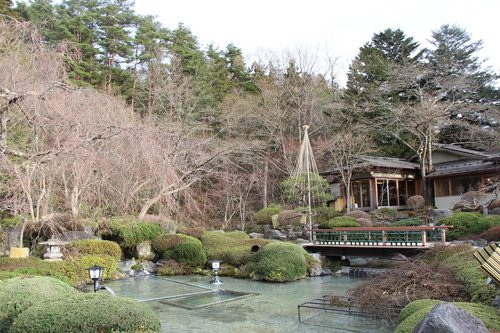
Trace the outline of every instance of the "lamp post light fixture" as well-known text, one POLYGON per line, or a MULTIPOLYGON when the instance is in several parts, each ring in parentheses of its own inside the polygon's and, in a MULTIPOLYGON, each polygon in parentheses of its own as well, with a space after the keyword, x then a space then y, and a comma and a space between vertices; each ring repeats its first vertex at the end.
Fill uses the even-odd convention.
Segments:
POLYGON ((220 285, 224 283, 219 279, 219 277, 218 272, 220 268, 220 263, 222 262, 218 260, 214 260, 212 261, 211 261, 213 272, 214 270, 214 279, 215 280, 211 281, 214 285, 220 285))
POLYGON ((106 288, 99 285, 99 280, 102 278, 103 272, 106 267, 98 266, 99 265, 95 265, 93 266, 85 269, 89 271, 89 276, 94 282, 94 291, 96 294, 98 290, 102 289, 106 289, 106 288))

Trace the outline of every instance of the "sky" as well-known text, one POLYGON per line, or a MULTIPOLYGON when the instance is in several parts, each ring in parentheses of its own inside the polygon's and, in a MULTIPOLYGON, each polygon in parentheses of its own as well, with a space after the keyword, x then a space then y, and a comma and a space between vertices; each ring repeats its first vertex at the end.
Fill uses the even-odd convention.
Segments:
POLYGON ((418 1, 396 0, 259 0, 246 1, 230 0, 136 0, 136 13, 156 16, 163 26, 174 30, 181 22, 197 37, 202 49, 211 44, 223 50, 230 43, 241 49, 248 66, 254 61, 276 58, 281 59, 288 53, 298 55, 319 72, 324 71, 328 62, 335 61, 337 82, 344 87, 349 65, 363 44, 370 41, 373 35, 389 28, 403 30, 407 37, 412 37, 424 47, 428 47, 433 30, 437 30, 444 24, 456 24, 470 33, 472 41, 483 40, 483 48, 477 55, 481 59, 488 59, 485 64, 491 67, 495 72, 500 73, 500 0, 422 0, 418 1))

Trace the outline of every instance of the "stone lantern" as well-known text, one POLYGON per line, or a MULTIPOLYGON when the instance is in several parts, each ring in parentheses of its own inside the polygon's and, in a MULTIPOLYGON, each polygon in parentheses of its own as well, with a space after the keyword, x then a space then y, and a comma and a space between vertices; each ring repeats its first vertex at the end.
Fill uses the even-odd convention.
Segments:
POLYGON ((65 242, 58 239, 51 238, 46 241, 38 244, 43 245, 47 245, 48 247, 46 252, 43 256, 44 260, 55 261, 62 260, 61 258, 63 255, 60 250, 60 246, 67 244, 69 242, 65 242))

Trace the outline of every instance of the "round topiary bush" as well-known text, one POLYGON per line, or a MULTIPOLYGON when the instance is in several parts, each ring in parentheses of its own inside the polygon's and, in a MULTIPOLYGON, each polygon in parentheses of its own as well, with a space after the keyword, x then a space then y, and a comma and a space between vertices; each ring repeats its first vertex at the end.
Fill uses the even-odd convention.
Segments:
POLYGON ((45 302, 35 304, 18 315, 9 332, 35 332, 39 333, 50 332, 123 332, 160 332, 160 322, 155 312, 148 306, 138 301, 128 298, 91 293, 78 293, 61 300, 51 301, 50 304, 45 302))
POLYGON ((191 267, 199 267, 205 264, 207 260, 207 256, 203 250, 201 241, 195 238, 189 236, 185 236, 188 237, 182 242, 176 246, 171 250, 165 251, 164 256, 165 259, 172 259, 180 263, 186 264, 191 267))
POLYGON ((245 264, 251 252, 252 246, 257 245, 261 247, 273 241, 270 240, 260 239, 250 239, 246 233, 238 231, 233 232, 224 233, 216 232, 205 232, 201 238, 203 249, 207 255, 207 260, 220 260, 226 264, 234 266, 239 266, 245 264))
POLYGON ((249 259, 249 264, 247 269, 252 272, 257 279, 261 280, 277 282, 293 281, 305 276, 308 269, 306 257, 309 254, 301 247, 292 243, 278 242, 273 242, 266 245, 259 251, 254 253, 249 259))
POLYGON ((161 227, 155 223, 141 222, 134 219, 128 219, 125 218, 121 219, 115 219, 108 221, 106 225, 101 226, 101 230, 100 233, 108 239, 116 242, 124 249, 130 249, 145 241, 150 241, 158 237, 163 234, 161 227))
POLYGON ((116 259, 116 261, 120 261, 123 255, 122 251, 120 247, 117 243, 111 241, 95 239, 86 239, 82 240, 77 240, 63 246, 63 253, 67 256, 72 256, 74 257, 79 255, 83 256, 88 255, 108 255, 116 259))
POLYGON ((321 229, 327 229, 343 227, 360 227, 360 225, 355 218, 346 216, 342 216, 340 217, 336 217, 326 222, 321 223, 318 228, 321 229))
POLYGON ((165 234, 163 235, 158 237, 152 240, 151 245, 154 251, 159 254, 163 254, 164 252, 168 250, 172 250, 176 246, 188 238, 187 235, 183 234, 165 234))
POLYGON ((6 280, 0 284, 0 332, 8 332, 10 326, 19 314, 35 304, 55 301, 60 299, 64 299, 72 295, 80 293, 68 284, 56 279, 48 277, 34 276, 23 276, 6 280))
POLYGON ((416 300, 408 304, 401 310, 398 318, 398 322, 400 323, 402 322, 411 315, 416 312, 421 310, 422 309, 430 307, 432 308, 435 304, 442 303, 442 301, 433 299, 419 299, 421 300, 416 300))
POLYGON ((478 235, 491 228, 500 225, 500 216, 496 215, 483 215, 478 213, 466 212, 459 212, 440 220, 441 223, 447 225, 451 225, 455 226, 447 232, 446 240, 452 241, 468 235, 478 235))
POLYGON ((272 224, 272 216, 280 213, 285 210, 281 207, 277 205, 272 205, 268 207, 263 209, 262 209, 254 214, 254 219, 255 223, 260 224, 272 224))
POLYGON ((413 226, 420 226, 424 224, 422 220, 420 218, 416 217, 412 218, 401 220, 393 223, 389 226, 394 227, 413 226))

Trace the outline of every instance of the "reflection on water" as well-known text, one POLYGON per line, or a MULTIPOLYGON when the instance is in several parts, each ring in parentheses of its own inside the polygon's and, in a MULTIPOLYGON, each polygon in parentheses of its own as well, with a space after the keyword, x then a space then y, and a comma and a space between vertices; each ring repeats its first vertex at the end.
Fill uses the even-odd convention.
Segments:
POLYGON ((117 295, 143 300, 157 312, 160 318, 163 332, 240 332, 285 333, 304 332, 308 333, 319 332, 364 332, 383 333, 392 332, 394 328, 385 326, 382 322, 362 317, 338 314, 315 309, 301 309, 301 316, 306 323, 299 323, 297 305, 326 294, 343 295, 350 288, 360 283, 359 279, 347 276, 334 276, 316 277, 289 283, 270 283, 224 277, 224 285, 216 286, 210 283, 211 276, 176 276, 165 279, 153 276, 112 281, 106 283, 117 295), (177 295, 204 292, 208 289, 225 289, 237 291, 259 293, 258 295, 191 310, 162 303, 165 300, 177 295), (176 283, 171 280, 183 282, 184 284, 176 283))

